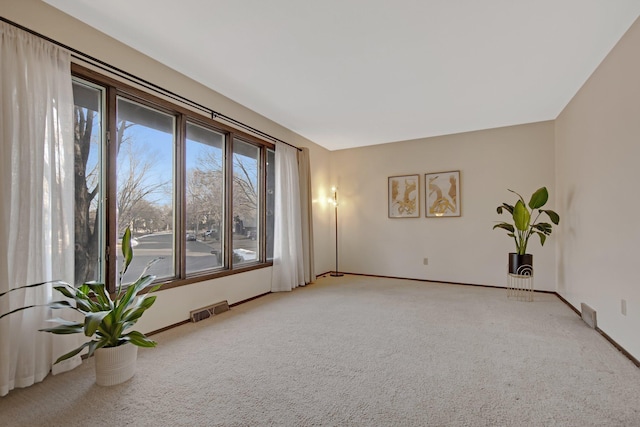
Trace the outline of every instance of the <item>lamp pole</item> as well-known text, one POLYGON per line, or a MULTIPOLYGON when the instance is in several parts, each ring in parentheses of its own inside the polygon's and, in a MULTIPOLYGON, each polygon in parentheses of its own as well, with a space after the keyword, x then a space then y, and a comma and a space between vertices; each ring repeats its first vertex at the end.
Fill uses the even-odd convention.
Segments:
POLYGON ((334 206, 335 218, 335 258, 336 256, 335 265, 335 271, 330 274, 330 276, 335 277, 341 277, 344 275, 339 272, 338 263, 338 257, 339 259, 338 252, 338 207, 337 188, 334 186, 332 190, 334 194, 332 202, 334 206))

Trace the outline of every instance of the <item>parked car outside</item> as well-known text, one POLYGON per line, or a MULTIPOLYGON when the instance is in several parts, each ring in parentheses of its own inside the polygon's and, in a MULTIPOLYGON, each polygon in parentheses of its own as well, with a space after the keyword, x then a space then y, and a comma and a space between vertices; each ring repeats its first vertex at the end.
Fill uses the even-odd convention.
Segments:
POLYGON ((217 230, 215 229, 211 229, 203 232, 203 237, 210 237, 214 239, 218 239, 219 238, 219 234, 217 230))

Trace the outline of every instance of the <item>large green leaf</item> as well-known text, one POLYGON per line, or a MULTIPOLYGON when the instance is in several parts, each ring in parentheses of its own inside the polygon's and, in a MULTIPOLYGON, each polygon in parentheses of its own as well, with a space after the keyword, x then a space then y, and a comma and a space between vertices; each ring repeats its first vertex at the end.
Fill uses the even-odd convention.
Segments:
POLYGON ((514 208, 513 206, 506 203, 501 204, 503 205, 497 207, 497 212, 498 214, 502 214, 504 209, 505 210, 507 211, 511 214, 513 214, 513 210, 514 208))
POLYGON ((57 318, 47 319, 47 322, 56 323, 58 323, 62 325, 71 326, 83 326, 83 322, 72 321, 61 318, 57 318))
MULTIPOLYGON (((6 313, 0 315, 0 319, 14 313, 36 307, 63 308, 70 308, 75 310, 75 307, 68 301, 53 301, 47 304, 35 304, 17 308, 6 313)), ((66 284, 58 280, 54 281, 37 283, 33 285, 23 286, 17 288, 11 289, 0 296, 5 295, 14 290, 30 288, 37 286, 40 286, 51 283, 62 284, 66 284)), ((59 290, 58 288, 62 289, 67 290, 64 286, 54 286, 54 289, 59 290)), ((69 297, 73 298, 72 293, 69 297)))
POLYGON ((538 234, 540 238, 541 246, 543 246, 546 240, 546 235, 542 233, 538 232, 536 233, 538 234))
POLYGON ((104 283, 91 282, 87 284, 90 288, 95 296, 97 301, 99 304, 102 310, 108 310, 113 307, 113 303, 109 295, 106 291, 106 287, 104 283))
POLYGON ((106 341, 106 346, 115 346, 120 339, 124 326, 122 322, 121 318, 117 317, 114 311, 112 310, 109 315, 104 318, 102 323, 100 324, 95 334, 99 337, 104 337, 106 341))
POLYGON ((84 332, 87 337, 91 337, 96 331, 101 323, 102 323, 103 319, 111 313, 110 311, 101 311, 99 312, 93 312, 85 314, 84 328, 84 332))
POLYGON ((77 292, 77 289, 65 283, 65 284, 53 287, 55 290, 59 292, 66 297, 72 299, 74 299, 77 292))
POLYGON ((116 306, 114 310, 119 318, 121 317, 123 312, 129 307, 139 292, 151 284, 155 280, 156 276, 150 275, 140 277, 140 278, 133 283, 129 285, 126 291, 119 300, 116 301, 116 306))
POLYGON ((90 288, 88 283, 84 283, 82 284, 76 288, 76 290, 75 294, 81 294, 85 296, 89 296, 87 295, 91 292, 91 288, 90 288))
POLYGON ((518 230, 522 231, 526 231, 529 227, 530 221, 530 214, 526 207, 522 201, 523 200, 519 200, 514 207, 513 217, 515 226, 518 230))
POLYGON ((143 334, 137 331, 132 331, 123 337, 131 343, 141 347, 155 347, 158 343, 148 338, 143 334))
POLYGON ((85 283, 78 287, 76 290, 74 298, 75 299, 77 308, 85 312, 94 312, 101 311, 103 308, 92 299, 93 292, 88 284, 85 283))
POLYGON ((88 343, 89 350, 87 354, 87 357, 91 357, 97 349, 104 347, 106 345, 106 341, 102 340, 93 340, 88 343))
POLYGON ((40 306, 38 305, 29 305, 31 306, 20 307, 10 311, 1 315, 0 314, 0 319, 14 313, 25 310, 31 308, 40 306))
POLYGON ((75 309, 75 306, 70 302, 66 300, 61 300, 59 301, 54 301, 47 304, 48 307, 54 309, 59 309, 68 308, 75 309))
POLYGON ((153 305, 156 299, 156 296, 148 296, 150 297, 140 298, 134 307, 127 311, 123 313, 123 321, 135 323, 142 315, 147 309, 153 305))
POLYGON ((122 269, 122 274, 127 271, 128 267, 132 260, 133 256, 133 252, 131 244, 131 231, 129 227, 127 227, 123 236, 121 245, 122 249, 122 253, 124 258, 124 263, 122 269))
POLYGON ((108 330, 112 329, 113 325, 116 321, 114 312, 112 311, 108 311, 109 315, 105 316, 100 324, 100 328, 104 328, 104 329, 108 330))
POLYGON ((516 191, 509 189, 507 190, 517 195, 522 202, 523 203, 525 203, 523 196, 516 192, 516 191))
POLYGON ((541 210, 541 211, 546 213, 549 217, 552 222, 556 225, 558 225, 560 220, 559 216, 555 211, 551 210, 541 210))
POLYGON ((512 224, 504 223, 499 223, 495 225, 494 224, 493 229, 500 228, 508 231, 513 233, 515 230, 512 224))
POLYGON ((64 282, 57 280, 53 280, 55 281, 50 281, 42 282, 26 285, 15 287, 6 291, 0 293, 0 297, 1 297, 11 292, 23 289, 37 287, 48 284, 64 284, 64 282))
POLYGON ((76 355, 82 351, 85 347, 89 346, 92 341, 88 341, 90 342, 86 342, 77 348, 61 356, 56 360, 54 364, 56 364, 63 361, 68 359, 76 355))
POLYGON ((533 228, 547 235, 550 235, 552 231, 552 227, 551 224, 547 223, 539 223, 533 225, 533 228))
POLYGON ((537 209, 545 205, 548 200, 548 192, 546 187, 541 187, 533 193, 529 202, 529 207, 532 209, 537 209))
POLYGON ((84 329, 84 325, 80 323, 74 324, 76 325, 63 324, 50 328, 39 329, 39 331, 50 332, 50 333, 64 335, 69 334, 82 333, 84 329))

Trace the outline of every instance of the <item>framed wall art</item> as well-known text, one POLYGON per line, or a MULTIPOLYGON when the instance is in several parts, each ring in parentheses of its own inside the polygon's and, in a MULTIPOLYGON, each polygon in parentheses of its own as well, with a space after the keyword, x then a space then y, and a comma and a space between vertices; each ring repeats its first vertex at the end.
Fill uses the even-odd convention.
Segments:
POLYGON ((415 218, 420 217, 420 205, 419 201, 420 187, 420 175, 415 175, 393 176, 388 178, 388 214, 389 218, 415 218))
POLYGON ((460 171, 449 171, 447 172, 431 173, 425 174, 426 209, 426 217, 461 217, 460 177, 460 171))

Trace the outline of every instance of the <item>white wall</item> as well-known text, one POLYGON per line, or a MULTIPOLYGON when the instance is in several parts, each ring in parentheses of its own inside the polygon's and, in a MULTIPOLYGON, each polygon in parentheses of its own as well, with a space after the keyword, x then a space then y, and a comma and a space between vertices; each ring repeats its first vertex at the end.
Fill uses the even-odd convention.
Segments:
POLYGON ((313 173, 312 181, 313 189, 313 201, 312 205, 313 215, 315 258, 315 272, 319 275, 333 270, 334 256, 334 246, 332 222, 333 217, 332 212, 327 205, 326 201, 333 183, 333 175, 331 171, 331 160, 333 153, 323 149, 311 150, 310 162, 313 173))
MULTIPOLYGON (((312 195, 315 200, 325 200, 326 189, 330 187, 329 151, 285 128, 178 73, 38 0, 5 1, 1 0, 3 17, 119 68, 190 99, 299 147, 308 147, 310 151, 312 182, 312 195)), ((140 329, 144 332, 160 329, 187 319, 191 310, 225 299, 231 304, 269 291, 271 286, 271 267, 200 283, 159 291, 156 303, 139 323, 140 329)), ((329 217, 325 205, 314 203, 314 217, 316 268, 319 273, 330 270, 331 249, 329 217)))
MULTIPOLYGON (((487 285, 506 286, 507 254, 515 249, 513 242, 502 230, 491 230, 500 217, 495 208, 503 202, 515 203, 516 199, 507 189, 518 191, 528 199, 533 191, 542 186, 547 186, 552 198, 547 207, 553 210, 554 184, 554 134, 553 121, 530 124, 338 151, 333 153, 333 165, 340 191, 339 230, 340 269, 345 272, 487 285), (424 173, 460 170, 462 216, 451 218, 424 218, 424 173), (420 218, 406 219, 388 219, 387 196, 388 176, 421 174, 420 218), (428 267, 422 264, 425 257, 429 259, 428 267)), ((529 252, 534 254, 535 285, 537 289, 555 291, 555 237, 553 234, 543 248, 537 240, 529 244, 529 252)))
POLYGON ((640 279, 638 275, 638 250, 640 234, 638 185, 640 181, 640 57, 640 24, 637 20, 556 120, 556 153, 558 202, 560 213, 564 219, 558 242, 558 292, 577 308, 584 302, 596 309, 599 327, 634 356, 640 360, 640 279), (621 313, 621 299, 627 300, 627 316, 621 313))
POLYGON ((144 314, 136 326, 140 331, 149 332, 184 321, 189 318, 189 311, 221 301, 226 300, 231 304, 248 299, 255 296, 270 292, 271 284, 271 267, 247 272, 242 274, 227 276, 220 278, 169 289, 155 293, 158 297, 154 306, 144 314))

